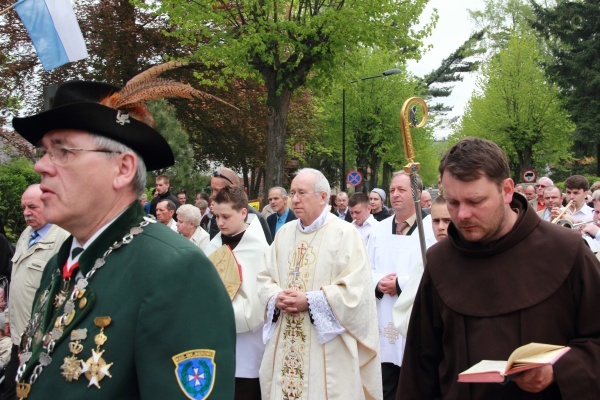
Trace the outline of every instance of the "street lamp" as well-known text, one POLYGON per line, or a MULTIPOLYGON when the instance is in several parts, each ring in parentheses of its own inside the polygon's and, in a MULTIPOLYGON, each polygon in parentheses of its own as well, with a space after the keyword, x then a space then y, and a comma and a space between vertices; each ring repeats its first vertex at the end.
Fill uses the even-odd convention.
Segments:
MULTIPOLYGON (((346 125, 345 121, 346 111, 346 91, 344 86, 343 91, 343 99, 342 104, 343 108, 342 121, 342 160, 341 183, 341 190, 345 192, 346 190, 346 136, 346 125)), ((361 81, 384 77, 392 75, 399 74, 402 72, 400 69, 391 69, 385 71, 379 75, 370 76, 351 81, 350 83, 355 83, 361 81)))

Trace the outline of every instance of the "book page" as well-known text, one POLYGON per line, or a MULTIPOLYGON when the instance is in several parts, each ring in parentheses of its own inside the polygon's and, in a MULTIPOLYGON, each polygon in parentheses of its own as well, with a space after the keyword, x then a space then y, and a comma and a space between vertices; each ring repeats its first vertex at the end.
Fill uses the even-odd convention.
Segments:
POLYGON ((505 370, 507 366, 507 361, 483 360, 482 361, 474 365, 468 369, 461 373, 461 375, 466 374, 476 374, 481 373, 496 372, 503 376, 505 370))
POLYGON ((510 356, 508 360, 508 369, 517 361, 522 362, 523 360, 533 356, 539 355, 555 350, 564 348, 564 346, 546 344, 536 343, 530 343, 516 349, 510 356))

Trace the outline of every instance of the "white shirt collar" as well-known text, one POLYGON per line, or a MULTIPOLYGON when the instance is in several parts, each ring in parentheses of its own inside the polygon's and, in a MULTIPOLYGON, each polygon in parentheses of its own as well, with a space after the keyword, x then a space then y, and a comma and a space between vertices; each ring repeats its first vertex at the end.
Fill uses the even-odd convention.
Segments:
POLYGON ((304 227, 300 219, 296 220, 298 221, 298 229, 305 233, 309 233, 315 231, 321 227, 324 224, 327 217, 329 213, 326 206, 320 215, 313 223, 308 226, 304 227))

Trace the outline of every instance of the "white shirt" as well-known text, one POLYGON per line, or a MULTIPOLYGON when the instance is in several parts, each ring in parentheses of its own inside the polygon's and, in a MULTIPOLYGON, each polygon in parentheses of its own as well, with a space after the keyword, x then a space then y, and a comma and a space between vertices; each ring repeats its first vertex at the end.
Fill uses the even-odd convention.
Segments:
POLYGON ((581 209, 571 215, 573 218, 581 222, 585 222, 589 221, 593 219, 593 209, 586 204, 584 204, 581 208, 581 209))
POLYGON ((371 232, 373 229, 378 223, 378 222, 374 217, 372 214, 367 218, 361 227, 356 224, 356 220, 353 220, 352 223, 356 228, 361 235, 365 244, 366 245, 367 245, 371 232))

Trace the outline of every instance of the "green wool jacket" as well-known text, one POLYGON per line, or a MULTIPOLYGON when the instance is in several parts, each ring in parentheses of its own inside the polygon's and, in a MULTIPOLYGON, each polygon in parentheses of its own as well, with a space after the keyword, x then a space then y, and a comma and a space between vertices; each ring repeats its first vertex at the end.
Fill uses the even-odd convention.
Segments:
MULTIPOLYGON (((121 246, 106 257, 106 263, 91 277, 83 295, 74 301, 74 311, 50 354, 52 360, 31 386, 28 400, 47 399, 101 399, 105 400, 154 399, 233 399, 235 363, 235 322, 230 299, 213 265, 196 246, 161 223, 150 223, 126 245, 121 246), (80 359, 70 364, 83 366, 93 356, 92 349, 111 367, 103 369, 110 374, 98 382, 99 389, 93 382, 94 375, 82 374, 68 382, 61 367, 70 356, 80 359), (110 317, 111 321, 104 331, 107 341, 97 349, 94 339, 101 329, 93 323, 96 317, 110 317), (71 332, 87 328, 87 338, 81 341, 82 351, 75 356, 71 351, 76 342, 71 340, 71 332)), ((63 281, 60 272, 69 255, 72 239, 69 238, 45 268, 31 316, 40 315, 41 323, 35 334, 32 330, 31 360, 27 361, 23 381, 28 382, 43 350, 42 335, 53 330, 57 319, 64 314, 65 303, 57 309, 53 303, 63 281)), ((131 228, 139 225, 145 215, 138 202, 133 202, 81 255, 78 263, 84 276, 115 241, 120 241, 131 228)), ((69 292, 73 290, 77 282, 71 282, 69 292)), ((88 367, 95 368, 91 360, 88 367)))

